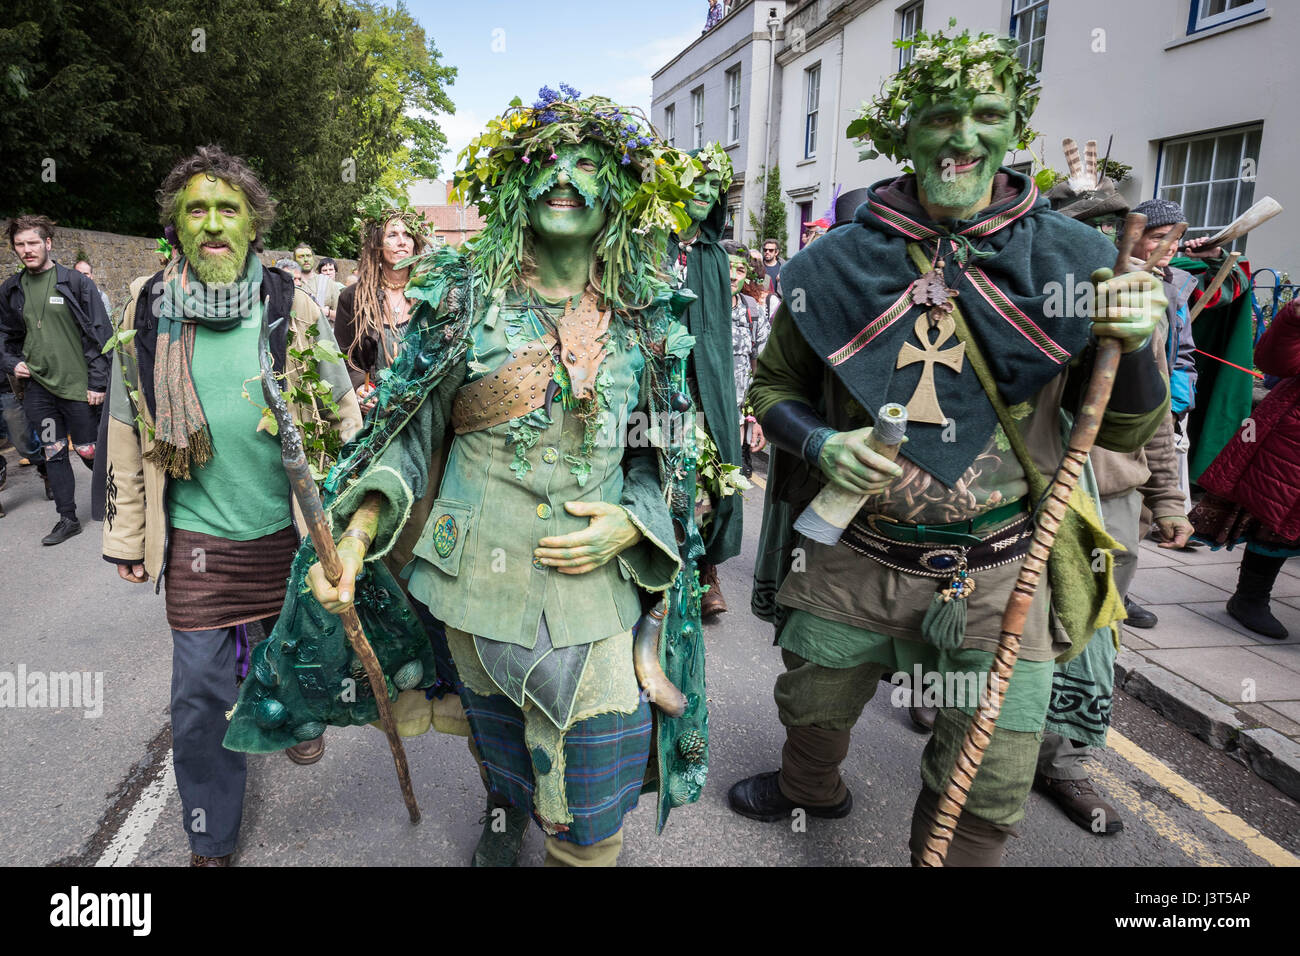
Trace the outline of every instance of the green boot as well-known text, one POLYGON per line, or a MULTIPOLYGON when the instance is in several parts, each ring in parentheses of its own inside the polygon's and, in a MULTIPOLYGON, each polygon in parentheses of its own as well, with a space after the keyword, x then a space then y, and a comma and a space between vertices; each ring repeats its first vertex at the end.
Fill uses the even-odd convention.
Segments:
POLYGON ((483 830, 471 861, 472 867, 516 867, 522 843, 527 832, 530 815, 525 811, 497 801, 489 794, 485 812, 481 821, 483 830))

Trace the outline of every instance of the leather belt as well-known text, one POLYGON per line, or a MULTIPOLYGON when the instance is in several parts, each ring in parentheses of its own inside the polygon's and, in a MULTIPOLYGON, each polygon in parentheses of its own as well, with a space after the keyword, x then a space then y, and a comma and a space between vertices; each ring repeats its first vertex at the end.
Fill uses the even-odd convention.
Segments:
POLYGON ((890 541, 917 544, 928 544, 939 543, 976 546, 983 540, 980 533, 997 527, 1016 515, 1027 512, 1027 499, 1023 497, 999 506, 965 521, 933 525, 903 523, 879 514, 868 515, 865 520, 871 532, 890 541))
MULTIPOLYGON (((936 578, 951 578, 959 570, 974 572, 990 569, 1019 560, 1028 552, 1034 526, 1025 512, 1010 523, 982 538, 971 536, 975 543, 951 543, 941 540, 912 543, 899 542, 883 536, 863 521, 855 520, 844 533, 840 541, 856 552, 867 556, 893 570, 913 575, 936 578)), ((878 527, 898 528, 897 524, 878 527)))
POLYGON ((554 370, 552 351, 556 341, 553 335, 548 334, 515 350, 505 362, 492 372, 458 390, 453 401, 451 419, 456 435, 477 431, 512 420, 544 406, 554 370))

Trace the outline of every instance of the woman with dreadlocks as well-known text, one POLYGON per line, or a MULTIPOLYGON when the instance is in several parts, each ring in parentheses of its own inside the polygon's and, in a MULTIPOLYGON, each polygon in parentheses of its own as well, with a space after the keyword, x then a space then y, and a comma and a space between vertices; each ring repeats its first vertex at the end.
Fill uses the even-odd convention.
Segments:
POLYGON ((428 244, 423 219, 412 209, 381 198, 362 211, 361 246, 356 283, 344 289, 339 295, 334 325, 336 340, 346 353, 348 369, 365 413, 375 406, 373 393, 378 372, 389 367, 399 351, 410 317, 412 302, 405 294, 411 267, 398 265, 423 252, 428 244))
MULTIPOLYGON (((475 865, 513 865, 531 815, 544 830, 548 865, 613 865, 622 845, 622 821, 649 779, 659 788, 659 827, 672 807, 698 800, 706 776, 707 724, 695 557, 704 550, 692 517, 697 456, 684 368, 692 340, 670 311, 682 302, 661 271, 669 230, 686 228, 690 181, 703 173, 701 163, 659 141, 644 118, 601 97, 586 97, 561 84, 561 94, 545 88, 531 109, 517 102, 463 153, 454 193, 482 211, 487 226, 463 253, 443 248, 420 258, 405 292, 415 304, 404 348, 379 384, 368 429, 326 480, 343 573, 333 586, 314 563, 290 583, 306 612, 288 605, 261 666, 278 680, 251 691, 236 712, 226 744, 261 749, 304 721, 361 723, 374 713, 346 712, 336 694, 316 701, 297 681, 328 688, 347 673, 320 669, 348 657, 318 643, 323 632, 341 646, 341 635, 320 626, 317 604, 336 614, 354 603, 366 621, 402 599, 383 566, 407 527, 417 533, 407 586, 422 615, 446 623, 436 678, 455 684, 489 794, 475 865), (646 772, 654 735, 656 765, 646 772), (434 496, 425 518, 418 505, 434 496)), ((437 693, 430 663, 398 651, 383 627, 367 625, 367 634, 395 687, 437 693)))

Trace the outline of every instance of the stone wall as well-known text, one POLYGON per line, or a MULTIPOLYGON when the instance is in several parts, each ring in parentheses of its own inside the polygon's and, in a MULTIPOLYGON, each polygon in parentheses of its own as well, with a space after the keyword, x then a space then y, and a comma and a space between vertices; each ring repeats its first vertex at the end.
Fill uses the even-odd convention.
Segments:
MULTIPOLYGON (((136 236, 127 236, 90 230, 56 227, 51 254, 58 263, 72 268, 78 259, 85 258, 92 264, 98 286, 107 293, 114 308, 119 308, 126 302, 131 281, 140 275, 151 275, 161 267, 156 251, 156 239, 136 236)), ((22 266, 9 248, 0 269, 0 281, 19 271, 22 266)), ((292 252, 287 250, 266 250, 259 255, 265 265, 271 265, 280 258, 292 258, 292 252)), ((356 268, 356 260, 338 259, 338 281, 344 281, 356 268)))

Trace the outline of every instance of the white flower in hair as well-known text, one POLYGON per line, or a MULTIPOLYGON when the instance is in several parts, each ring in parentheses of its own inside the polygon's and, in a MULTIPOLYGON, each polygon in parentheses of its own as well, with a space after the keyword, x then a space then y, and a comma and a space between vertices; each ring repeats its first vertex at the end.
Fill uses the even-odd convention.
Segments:
POLYGON ((972 67, 967 72, 967 78, 970 86, 978 90, 987 90, 992 89, 994 84, 991 64, 983 63, 972 67))

